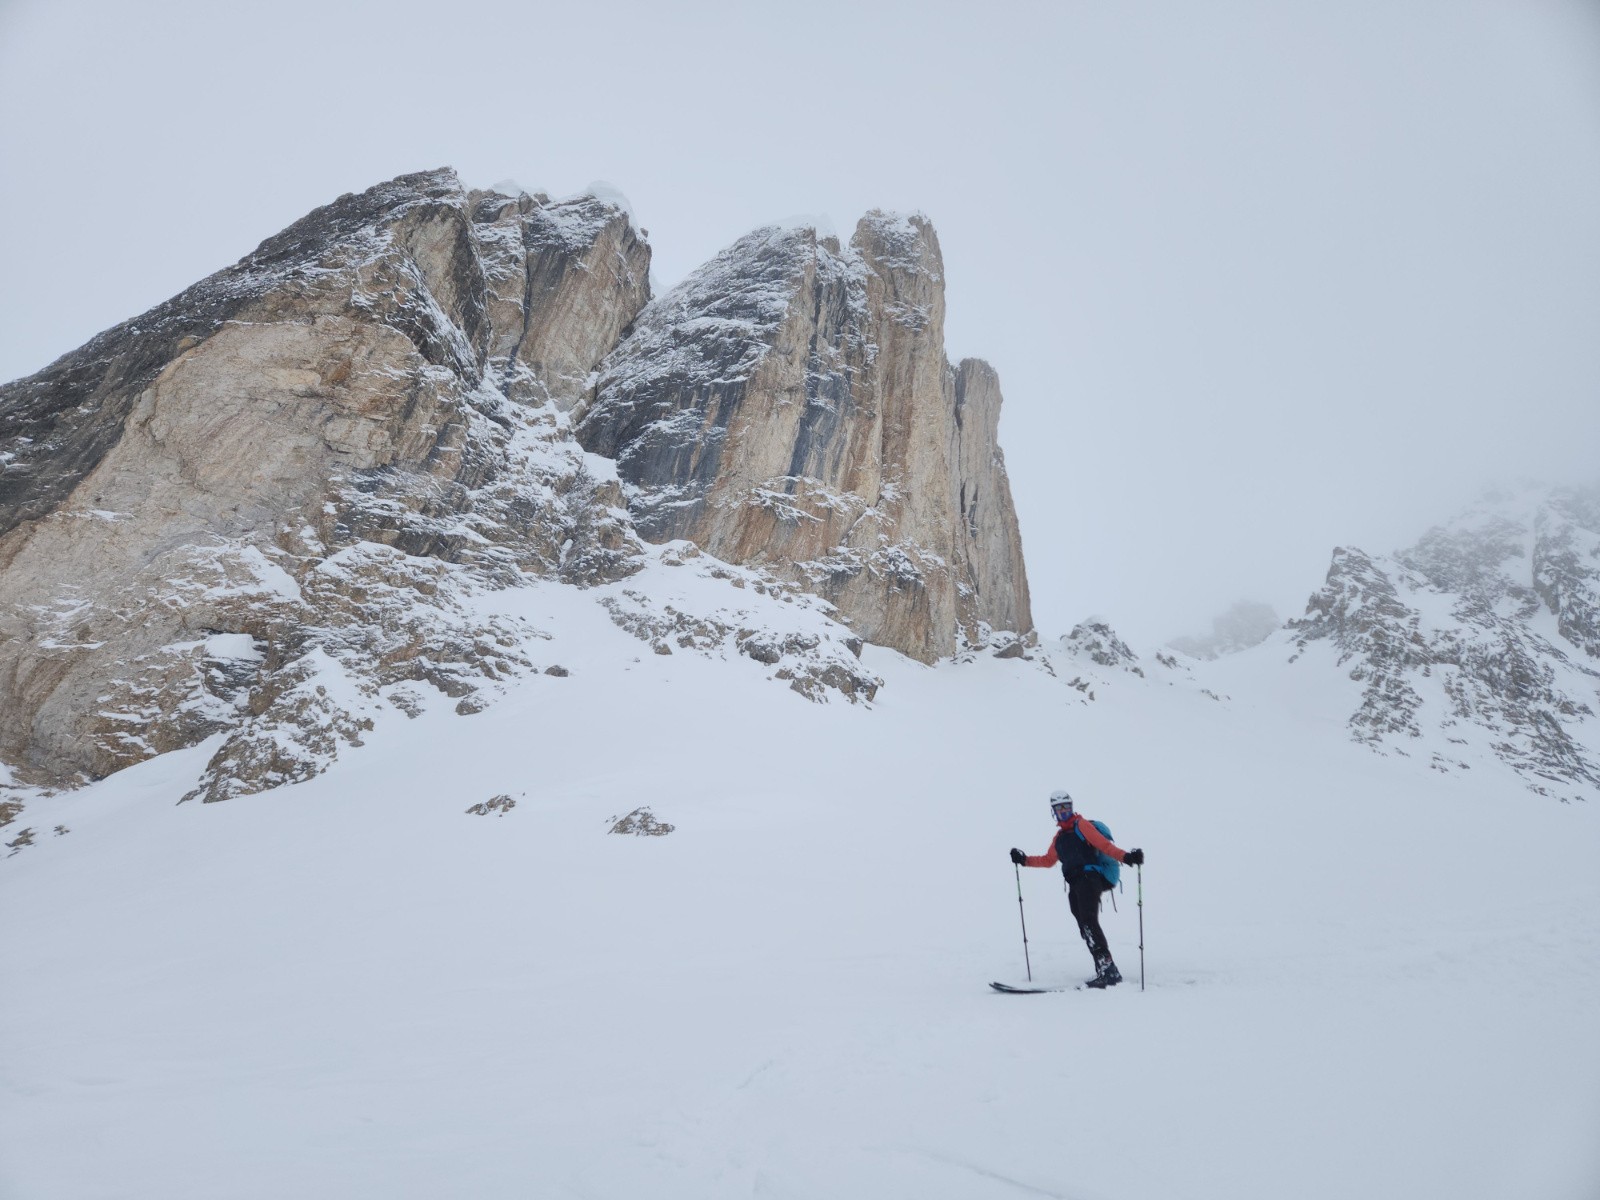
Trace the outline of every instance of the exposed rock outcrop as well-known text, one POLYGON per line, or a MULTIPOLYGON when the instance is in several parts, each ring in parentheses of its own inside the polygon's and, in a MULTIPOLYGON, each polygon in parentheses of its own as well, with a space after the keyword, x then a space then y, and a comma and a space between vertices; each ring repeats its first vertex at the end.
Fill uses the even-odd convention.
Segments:
POLYGON ((830 606, 796 586, 754 569, 737 567, 706 556, 693 543, 669 543, 653 553, 658 562, 677 568, 680 578, 727 584, 723 587, 699 587, 697 596, 658 586, 654 594, 623 584, 600 590, 599 601, 615 624, 646 643, 655 654, 668 655, 683 650, 728 660, 742 658, 772 669, 769 676, 809 699, 823 701, 834 695, 853 701, 871 701, 882 682, 861 666, 862 641, 829 616, 830 606), (782 602, 755 611, 758 596, 782 602))
POLYGON ((1519 772, 1532 790, 1570 800, 1600 795, 1600 721, 1600 491, 1560 489, 1494 496, 1452 524, 1434 529, 1412 548, 1386 559, 1345 548, 1336 550, 1324 587, 1311 598, 1304 617, 1288 623, 1299 652, 1325 641, 1362 688, 1360 705, 1348 720, 1354 739, 1382 749, 1420 748, 1440 771, 1468 768, 1471 749, 1487 751, 1519 772))
POLYGON ((609 833, 619 835, 648 836, 666 836, 675 830, 676 826, 658 820, 648 807, 639 807, 619 818, 613 818, 609 833))
POLYGON ((1091 617, 1080 623, 1060 639, 1061 648, 1073 656, 1085 658, 1103 667, 1126 669, 1142 675, 1138 656, 1103 618, 1091 617))
POLYGON ((996 433, 1001 397, 995 372, 974 359, 953 367, 945 360, 943 267, 936 235, 926 219, 874 212, 862 219, 848 248, 810 228, 765 228, 745 237, 643 311, 631 336, 605 361, 594 401, 582 414, 577 433, 587 449, 615 459, 637 527, 648 540, 690 539, 720 559, 759 567, 796 581, 834 603, 862 637, 927 661, 953 653, 961 639, 982 639, 992 630, 1028 632, 1032 623, 1017 524, 996 433))
POLYGON ((466 192, 450 170, 402 177, 315 211, 238 263, 0 393, 0 757, 48 781, 107 772, 217 732, 230 732, 203 790, 209 799, 306 777, 342 742, 357 741, 388 686, 420 679, 461 700, 524 662, 519 647, 534 631, 474 618, 471 594, 531 576, 589 582, 626 576, 635 546, 609 466, 587 458, 571 439, 566 418, 600 359, 647 299, 649 250, 625 214, 590 197, 564 202, 466 192))

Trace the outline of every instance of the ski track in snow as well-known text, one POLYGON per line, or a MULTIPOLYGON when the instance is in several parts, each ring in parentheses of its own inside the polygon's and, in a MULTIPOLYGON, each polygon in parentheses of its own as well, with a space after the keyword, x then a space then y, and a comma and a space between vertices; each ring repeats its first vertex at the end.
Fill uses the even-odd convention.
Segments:
MULTIPOLYGON (((1196 669, 1196 686, 1103 671, 1094 703, 1031 663, 984 660, 929 669, 869 646, 864 665, 886 681, 873 706, 807 704, 746 660, 651 654, 579 590, 544 585, 501 598, 553 638, 538 653, 572 675, 517 680, 488 711, 460 718, 443 699, 415 721, 388 720, 322 777, 268 794, 179 807, 214 745, 156 758, 79 792, 27 803, 30 825, 71 829, 0 862, 0 1196, 29 1200, 518 1197, 747 1197, 1382 1198, 1583 1200, 1600 1184, 1600 871, 1600 810, 1533 797, 1507 768, 1442 779, 1418 756, 1383 759, 1343 739, 1349 680, 1285 700, 1271 647, 1196 669), (1025 979, 1010 845, 1041 853, 1052 831, 1045 797, 1060 785, 1150 859, 1143 873, 1148 990, 1140 993, 1134 872, 1103 919, 1127 983, 1110 991, 1000 998, 987 981, 1025 979), (663 839, 607 836, 611 820, 643 804, 678 829, 663 839), (517 807, 487 819, 463 810, 502 793, 517 807)), ((1069 985, 1090 973, 1055 871, 1022 873, 1034 980, 1069 985)))

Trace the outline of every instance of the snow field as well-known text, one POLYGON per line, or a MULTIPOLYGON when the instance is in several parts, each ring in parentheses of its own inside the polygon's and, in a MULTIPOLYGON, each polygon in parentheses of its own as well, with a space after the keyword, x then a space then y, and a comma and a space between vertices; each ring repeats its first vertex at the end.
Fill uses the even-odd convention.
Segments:
MULTIPOLYGON (((1592 1003, 1600 977, 1599 813, 1530 796, 1507 771, 1448 777, 1349 744, 1315 704, 1280 704, 1268 654, 1243 655, 1201 682, 1233 698, 1122 676, 1099 686, 1094 704, 1032 664, 989 660, 929 669, 869 647, 866 665, 887 681, 873 708, 805 703, 749 662, 652 655, 578 592, 551 586, 506 599, 555 636, 539 653, 573 675, 525 679, 488 711, 463 719, 442 703, 415 721, 388 722, 319 780, 262 796, 174 807, 205 764, 206 748, 158 758, 79 793, 29 803, 29 822, 73 829, 0 863, 0 1196, 42 1200, 325 1197, 1117 1197, 1592 1197, 1600 1172, 1600 1034, 1592 1003), (1104 922, 1128 984, 1107 993, 995 996, 987 981, 1024 979, 1011 845, 1038 854, 1052 836, 1046 795, 1064 785, 1127 846, 1143 845, 1149 990, 1139 993, 1134 871, 1104 922), (609 820, 645 803, 678 829, 665 838, 607 837, 609 820), (518 802, 506 816, 470 817, 463 809, 504 792, 518 802)), ((1055 871, 1022 871, 1035 980, 1072 983, 1090 973, 1055 871)))

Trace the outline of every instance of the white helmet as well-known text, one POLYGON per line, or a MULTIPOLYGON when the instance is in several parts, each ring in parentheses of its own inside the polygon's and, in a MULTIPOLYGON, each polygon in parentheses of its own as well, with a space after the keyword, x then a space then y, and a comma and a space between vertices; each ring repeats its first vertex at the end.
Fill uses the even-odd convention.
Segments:
POLYGON ((1050 804, 1053 814, 1058 821, 1070 819, 1074 814, 1074 807, 1071 795, 1065 790, 1055 790, 1050 797, 1050 804))

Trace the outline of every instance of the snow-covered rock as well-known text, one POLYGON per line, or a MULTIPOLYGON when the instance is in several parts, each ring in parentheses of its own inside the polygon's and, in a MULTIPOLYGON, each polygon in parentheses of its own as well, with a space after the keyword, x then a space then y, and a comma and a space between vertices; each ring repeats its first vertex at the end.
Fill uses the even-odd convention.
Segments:
POLYGON ((1059 640, 1062 650, 1071 656, 1083 658, 1103 667, 1124 669, 1142 674, 1139 668, 1139 657, 1115 631, 1103 617, 1091 617, 1081 622, 1059 640))
POLYGON ((1353 737, 1380 750, 1426 753, 1439 771, 1470 769, 1475 753, 1487 753, 1515 769, 1533 791, 1566 799, 1593 798, 1600 793, 1600 489, 1531 489, 1516 493, 1492 493, 1459 519, 1430 531, 1414 547, 1389 557, 1374 557, 1352 548, 1336 549, 1325 584, 1309 601, 1305 616, 1288 623, 1299 660, 1320 643, 1331 647, 1337 665, 1363 686, 1359 706, 1348 720, 1353 737))
POLYGON ((670 575, 660 570, 600 589, 596 596, 615 624, 646 643, 658 655, 688 652, 724 660, 747 659, 810 700, 825 701, 833 696, 860 703, 872 700, 882 682, 859 664, 864 643, 836 620, 831 605, 789 583, 757 570, 727 564, 703 554, 692 542, 669 543, 654 554, 652 565, 676 568, 670 575))

